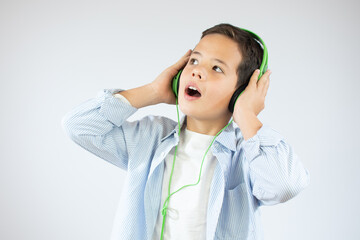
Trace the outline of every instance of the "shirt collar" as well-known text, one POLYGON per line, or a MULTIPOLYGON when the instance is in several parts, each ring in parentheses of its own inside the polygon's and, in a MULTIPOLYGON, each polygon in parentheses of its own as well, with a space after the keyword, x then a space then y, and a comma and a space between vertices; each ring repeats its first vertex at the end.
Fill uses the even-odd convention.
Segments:
MULTIPOLYGON (((217 142, 221 144, 225 147, 233 151, 236 151, 236 135, 235 130, 236 130, 233 125, 233 123, 230 123, 228 127, 223 130, 216 138, 214 142, 217 142)), ((169 134, 168 134, 160 140, 163 141, 172 136, 174 137, 175 135, 178 137, 179 128, 177 123, 175 127, 169 134)), ((182 132, 184 129, 184 125, 186 122, 186 115, 183 115, 180 120, 180 124, 181 130, 182 132)), ((232 120, 230 119, 228 123, 232 120)))
MULTIPOLYGON (((177 123, 174 129, 164 137, 161 140, 162 143, 163 141, 171 136, 176 135, 174 134, 178 135, 179 130, 178 123, 177 123)), ((182 130, 186 119, 186 115, 183 115, 180 120, 180 126, 182 130)))
MULTIPOLYGON (((236 144, 237 140, 236 135, 236 130, 233 125, 233 122, 226 128, 217 136, 215 140, 227 148, 235 152, 236 150, 236 144)), ((232 120, 231 118, 228 123, 232 120)))

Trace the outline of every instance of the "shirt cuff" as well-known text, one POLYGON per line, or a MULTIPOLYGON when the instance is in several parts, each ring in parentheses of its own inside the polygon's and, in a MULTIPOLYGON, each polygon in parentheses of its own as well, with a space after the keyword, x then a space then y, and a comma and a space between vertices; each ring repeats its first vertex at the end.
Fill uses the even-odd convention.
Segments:
POLYGON ((132 104, 122 95, 117 93, 116 93, 114 93, 113 96, 130 105, 132 104))
MULTIPOLYGON (((126 101, 124 100, 119 101, 119 98, 115 97, 114 95, 118 92, 124 91, 124 89, 120 89, 116 88, 118 89, 104 89, 98 92, 97 97, 100 102, 100 107, 99 112, 112 123, 119 127, 123 122, 138 110, 137 108, 133 107, 125 97, 126 101)), ((116 94, 116 95, 120 95, 121 94, 116 94)))

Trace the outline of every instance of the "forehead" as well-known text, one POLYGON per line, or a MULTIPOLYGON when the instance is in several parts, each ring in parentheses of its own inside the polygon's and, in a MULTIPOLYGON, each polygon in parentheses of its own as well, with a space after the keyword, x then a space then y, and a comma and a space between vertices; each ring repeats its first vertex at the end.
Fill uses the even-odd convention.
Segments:
POLYGON ((210 34, 203 37, 196 46, 193 51, 197 51, 201 53, 202 57, 212 59, 216 58, 221 60, 225 62, 230 68, 236 69, 241 60, 241 55, 236 42, 228 37, 220 34, 210 34))

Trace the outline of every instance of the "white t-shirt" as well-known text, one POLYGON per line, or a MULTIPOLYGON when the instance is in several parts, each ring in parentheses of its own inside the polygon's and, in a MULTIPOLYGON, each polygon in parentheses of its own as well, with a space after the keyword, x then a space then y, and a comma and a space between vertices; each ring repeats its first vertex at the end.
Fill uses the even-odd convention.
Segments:
MULTIPOLYGON (((206 240, 206 219, 208 200, 211 183, 216 163, 216 158, 212 154, 210 149, 209 149, 204 160, 199 183, 194 186, 189 186, 182 189, 170 197, 165 222, 163 240, 206 240)), ((170 193, 174 192, 185 185, 194 184, 198 181, 202 161, 205 153, 214 137, 214 136, 202 134, 183 128, 180 133, 180 137, 179 141, 171 183, 170 193)), ((163 216, 161 212, 165 201, 168 196, 169 181, 173 163, 175 146, 165 158, 165 165, 162 192, 161 203, 152 240, 160 240, 163 220, 163 216)))

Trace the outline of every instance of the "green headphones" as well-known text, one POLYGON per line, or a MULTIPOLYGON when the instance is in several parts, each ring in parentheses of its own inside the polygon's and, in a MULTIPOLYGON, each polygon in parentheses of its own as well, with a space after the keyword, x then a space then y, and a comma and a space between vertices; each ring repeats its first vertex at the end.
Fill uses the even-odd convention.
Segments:
MULTIPOLYGON (((257 40, 262 44, 263 48, 263 57, 261 65, 259 69, 260 69, 260 74, 259 72, 258 80, 260 79, 262 75, 266 72, 268 63, 268 54, 267 49, 264 42, 263 41, 259 36, 252 32, 248 30, 242 28, 238 28, 245 31, 251 34, 253 38, 257 40)), ((244 91, 248 84, 244 84, 237 89, 232 96, 228 106, 229 112, 233 112, 235 104, 238 98, 242 93, 244 91)), ((172 89, 176 97, 178 97, 179 83, 180 77, 183 69, 182 69, 173 77, 172 82, 172 89)))

